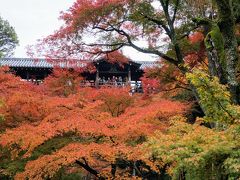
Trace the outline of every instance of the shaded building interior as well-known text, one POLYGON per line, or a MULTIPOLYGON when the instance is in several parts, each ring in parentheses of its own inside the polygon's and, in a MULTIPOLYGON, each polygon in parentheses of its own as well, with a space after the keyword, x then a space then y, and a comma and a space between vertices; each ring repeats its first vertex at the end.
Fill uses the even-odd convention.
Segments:
MULTIPOLYGON (((92 62, 96 70, 92 73, 88 72, 84 72, 80 75, 83 76, 85 81, 81 83, 90 83, 90 86, 97 86, 107 84, 112 84, 112 85, 121 83, 124 84, 130 83, 134 81, 136 82, 139 81, 143 74, 145 68, 155 66, 156 64, 155 62, 145 61, 130 61, 127 63, 111 63, 103 59, 96 61, 92 62)), ((72 68, 79 67, 83 68, 87 63, 83 61, 77 61, 74 63, 68 61, 64 61, 56 63, 55 64, 45 59, 41 59, 21 58, 2 58, 0 61, 0 66, 9 66, 12 72, 23 79, 29 81, 42 81, 50 74, 51 74, 54 67, 67 68, 72 68)))

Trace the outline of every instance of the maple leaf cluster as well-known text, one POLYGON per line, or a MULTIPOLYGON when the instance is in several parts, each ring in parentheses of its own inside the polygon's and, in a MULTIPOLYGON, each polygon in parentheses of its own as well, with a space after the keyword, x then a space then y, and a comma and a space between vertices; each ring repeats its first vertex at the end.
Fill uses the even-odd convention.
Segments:
POLYGON ((161 66, 145 69, 145 72, 143 77, 141 78, 145 95, 146 97, 152 94, 160 93, 165 94, 169 97, 172 97, 178 94, 183 92, 184 90, 188 90, 189 84, 186 79, 184 75, 174 66, 170 64, 162 63, 161 66))
POLYGON ((47 90, 50 90, 53 95, 64 96, 68 96, 68 95, 76 93, 79 87, 79 82, 83 79, 80 75, 81 71, 80 72, 75 69, 76 70, 70 69, 69 70, 67 69, 55 68, 50 76, 45 79, 45 86, 47 90))

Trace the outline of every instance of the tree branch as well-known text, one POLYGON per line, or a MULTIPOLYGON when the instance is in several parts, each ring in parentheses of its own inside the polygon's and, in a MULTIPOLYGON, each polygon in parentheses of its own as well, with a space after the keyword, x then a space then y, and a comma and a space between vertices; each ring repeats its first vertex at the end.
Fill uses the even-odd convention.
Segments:
POLYGON ((159 26, 163 28, 166 32, 169 37, 170 37, 171 33, 170 35, 170 31, 169 28, 165 25, 164 21, 153 18, 146 15, 142 13, 141 14, 142 16, 148 20, 155 23, 159 26))
POLYGON ((179 2, 181 1, 177 0, 176 3, 174 10, 173 17, 172 18, 172 22, 175 22, 177 10, 178 10, 179 2))
POLYGON ((128 34, 123 30, 117 29, 114 27, 112 27, 114 30, 115 31, 121 35, 125 36, 127 38, 128 44, 124 45, 127 46, 129 46, 135 49, 140 52, 148 54, 152 54, 157 55, 162 58, 175 65, 178 66, 179 62, 174 59, 161 52, 157 50, 155 50, 145 49, 138 46, 133 43, 129 34, 128 34))
POLYGON ((99 177, 99 172, 90 167, 87 162, 85 158, 82 158, 84 162, 83 164, 81 161, 77 160, 75 161, 76 163, 77 164, 84 168, 85 170, 97 177, 99 177))

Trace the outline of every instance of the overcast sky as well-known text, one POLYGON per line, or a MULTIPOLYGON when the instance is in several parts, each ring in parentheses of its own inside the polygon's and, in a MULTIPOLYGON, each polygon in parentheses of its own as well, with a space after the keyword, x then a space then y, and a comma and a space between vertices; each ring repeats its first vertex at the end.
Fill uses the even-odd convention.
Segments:
MULTIPOLYGON (((37 39, 40 39, 47 36, 47 35, 51 34, 60 27, 63 22, 59 21, 58 17, 60 16, 60 11, 64 11, 68 9, 76 0, 0 0, 0 16, 4 19, 9 21, 10 25, 14 27, 20 41, 20 45, 16 48, 15 52, 14 57, 27 57, 26 52, 26 46, 31 45, 35 43, 37 39)), ((152 58, 143 54, 135 53, 137 52, 131 49, 128 49, 124 51, 126 55, 135 60, 148 60, 152 58)))
POLYGON ((26 51, 25 47, 30 44, 34 44, 36 40, 46 36, 52 33, 60 27, 61 23, 58 19, 60 12, 66 10, 73 4, 74 0, 0 0, 0 15, 4 19, 9 21, 10 25, 14 27, 17 34, 21 45, 17 47, 15 53, 14 57, 26 57, 26 51))

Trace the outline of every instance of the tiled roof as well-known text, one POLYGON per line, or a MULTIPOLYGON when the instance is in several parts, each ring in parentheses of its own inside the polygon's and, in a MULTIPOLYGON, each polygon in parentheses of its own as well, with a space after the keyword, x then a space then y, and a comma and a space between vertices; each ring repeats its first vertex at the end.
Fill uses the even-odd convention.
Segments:
POLYGON ((40 59, 24 58, 1 58, 0 61, 0 66, 18 67, 24 67, 41 68, 47 68, 60 67, 65 68, 65 67, 69 68, 76 67, 82 67, 86 65, 86 63, 79 61, 56 61, 57 63, 52 62, 54 61, 44 59, 40 59))
MULTIPOLYGON (((0 66, 19 67, 23 67, 42 68, 52 68, 56 66, 64 68, 67 67, 67 68, 76 67, 84 67, 86 64, 86 62, 80 61, 74 60, 76 61, 60 61, 60 64, 59 62, 54 64, 48 60, 44 59, 40 59, 24 58, 1 58, 0 61, 0 66)), ((141 64, 139 69, 143 69, 153 67, 157 65, 157 63, 153 61, 133 61, 136 63, 141 64)))
POLYGON ((137 63, 141 64, 140 67, 140 69, 143 69, 150 68, 158 66, 158 63, 155 61, 134 61, 137 63))
POLYGON ((48 63, 45 59, 41 59, 37 60, 26 58, 3 58, 1 59, 0 60, 0 65, 2 66, 19 67, 29 67, 46 68, 52 68, 53 66, 52 64, 48 63))

